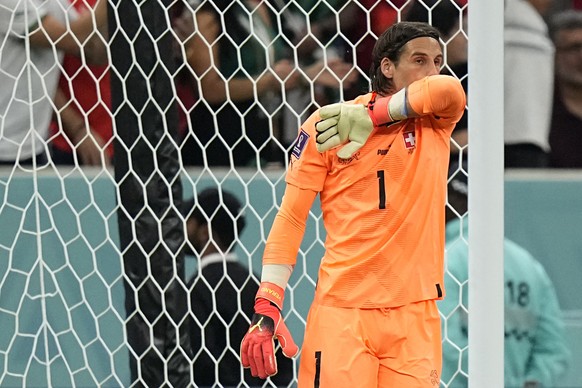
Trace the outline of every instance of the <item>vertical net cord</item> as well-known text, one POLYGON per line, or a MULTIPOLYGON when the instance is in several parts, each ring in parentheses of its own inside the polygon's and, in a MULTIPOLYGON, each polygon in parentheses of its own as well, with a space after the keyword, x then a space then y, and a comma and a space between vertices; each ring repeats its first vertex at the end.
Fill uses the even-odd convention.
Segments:
MULTIPOLYGON (((44 276, 44 268, 42 256, 42 227, 40 219, 40 207, 37 160, 35 151, 37 138, 31 133, 28 134, 32 137, 32 165, 33 175, 32 180, 35 194, 34 198, 36 229, 36 236, 37 254, 36 265, 32 266, 30 276, 36 267, 39 271, 41 310, 42 323, 41 325, 43 334, 46 369, 45 369, 47 381, 50 385, 51 379, 51 372, 49 351, 48 320, 46 300, 46 288, 44 276)), ((29 14, 28 9, 29 3, 25 2, 24 8, 25 14, 25 22, 27 30, 26 37, 24 40, 27 56, 27 62, 32 63, 30 56, 31 50, 30 39, 29 22, 28 18, 29 14)), ((30 125, 29 131, 34 131, 35 127, 34 122, 33 101, 29 101, 30 125)), ((31 66, 27 66, 28 95, 32 97, 33 93, 32 88, 31 66)), ((15 171, 18 160, 18 154, 13 171, 15 171)), ((39 19, 39 28, 43 27, 39 19)), ((36 347, 33 347, 33 355, 34 353, 36 347)), ((24 291, 29 293, 29 290, 24 291)))

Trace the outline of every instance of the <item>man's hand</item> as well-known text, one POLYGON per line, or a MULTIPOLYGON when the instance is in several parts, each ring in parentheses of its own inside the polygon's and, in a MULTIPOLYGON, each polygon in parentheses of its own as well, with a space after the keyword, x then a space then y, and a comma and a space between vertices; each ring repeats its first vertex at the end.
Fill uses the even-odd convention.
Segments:
POLYGON ((251 325, 241 344, 241 360, 243 367, 248 368, 250 367, 252 375, 264 379, 277 373, 277 366, 274 347, 274 339, 277 338, 282 348, 283 354, 290 359, 298 353, 298 347, 293 340, 290 333, 283 320, 281 314, 281 310, 284 292, 283 288, 271 283, 261 283, 255 303, 255 313, 252 319, 251 325))
POLYGON ((373 123, 368 111, 368 107, 364 105, 356 104, 337 103, 321 107, 320 112, 321 121, 316 123, 317 137, 316 135, 317 149, 320 152, 327 151, 340 145, 348 141, 337 153, 338 157, 345 159, 349 158, 364 145, 374 127, 373 123))
POLYGON ((80 139, 76 139, 75 144, 75 151, 80 158, 83 165, 98 166, 104 165, 108 167, 111 163, 105 150, 106 148, 106 143, 98 133, 89 128, 89 132, 84 135, 80 134, 80 139))

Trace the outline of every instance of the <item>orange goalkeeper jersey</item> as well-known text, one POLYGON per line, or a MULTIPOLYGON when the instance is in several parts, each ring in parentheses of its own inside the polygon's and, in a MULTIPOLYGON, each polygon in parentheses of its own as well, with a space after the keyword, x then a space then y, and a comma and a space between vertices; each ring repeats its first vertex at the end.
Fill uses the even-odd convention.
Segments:
MULTIPOLYGON (((445 205, 450 136, 465 107, 465 95, 459 81, 452 77, 439 75, 427 77, 410 85, 408 89, 408 98, 411 108, 422 117, 408 119, 375 129, 361 149, 349 159, 339 159, 336 154, 338 148, 322 153, 316 151, 315 124, 320 118, 316 111, 302 126, 293 150, 286 178, 288 185, 319 192, 325 229, 327 233, 324 256, 319 269, 316 296, 318 303, 331 306, 365 308, 394 307, 422 300, 443 298, 445 205)), ((372 94, 366 94, 355 99, 352 103, 367 104, 372 94)), ((264 257, 264 263, 280 263, 276 258, 264 257)), ((283 239, 275 239, 278 243, 283 244, 283 239)))

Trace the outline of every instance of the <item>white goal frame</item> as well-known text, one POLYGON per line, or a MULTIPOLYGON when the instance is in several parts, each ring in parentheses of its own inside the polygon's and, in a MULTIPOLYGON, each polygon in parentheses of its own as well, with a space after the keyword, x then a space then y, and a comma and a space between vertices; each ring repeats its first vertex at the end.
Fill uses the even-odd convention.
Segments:
POLYGON ((504 0, 472 0, 468 3, 469 21, 469 85, 468 106, 472 108, 469 117, 469 136, 471 147, 469 169, 470 182, 469 191, 469 275, 469 298, 470 312, 468 316, 469 328, 469 387, 474 388, 499 387, 504 386, 504 300, 503 277, 504 197, 504 177, 503 138, 504 118, 503 87, 504 71, 503 64, 504 0))

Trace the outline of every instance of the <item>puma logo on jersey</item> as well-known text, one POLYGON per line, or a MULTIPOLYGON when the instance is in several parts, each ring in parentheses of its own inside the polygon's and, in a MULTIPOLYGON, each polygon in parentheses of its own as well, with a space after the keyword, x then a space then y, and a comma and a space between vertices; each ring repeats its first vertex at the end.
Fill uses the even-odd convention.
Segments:
POLYGON ((377 151, 377 155, 386 155, 389 151, 389 149, 378 149, 377 151))

